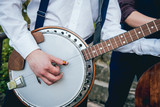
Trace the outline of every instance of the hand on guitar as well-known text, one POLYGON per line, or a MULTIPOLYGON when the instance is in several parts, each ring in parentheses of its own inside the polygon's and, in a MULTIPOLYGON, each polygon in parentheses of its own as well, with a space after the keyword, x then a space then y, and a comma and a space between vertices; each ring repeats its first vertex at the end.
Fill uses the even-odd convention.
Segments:
POLYGON ((32 52, 28 55, 26 59, 29 64, 30 67, 36 76, 40 78, 48 85, 50 85, 61 79, 63 77, 63 73, 61 72, 60 74, 60 70, 59 66, 54 66, 50 63, 55 63, 59 65, 65 65, 69 64, 65 61, 50 55, 38 49, 39 50, 36 50, 32 52))

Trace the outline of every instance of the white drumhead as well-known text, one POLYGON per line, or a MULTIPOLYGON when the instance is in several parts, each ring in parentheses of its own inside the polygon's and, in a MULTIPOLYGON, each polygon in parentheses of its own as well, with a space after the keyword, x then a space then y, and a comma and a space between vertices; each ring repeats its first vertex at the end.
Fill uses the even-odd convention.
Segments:
POLYGON ((26 87, 17 89, 15 89, 15 91, 22 101, 24 101, 27 105, 31 106, 48 107, 57 107, 64 106, 73 101, 78 94, 79 94, 82 89, 86 75, 86 65, 83 57, 75 43, 64 37, 60 35, 52 34, 44 34, 45 40, 44 42, 39 44, 40 48, 44 51, 56 57, 60 58, 70 63, 66 66, 60 66, 61 71, 65 74, 64 75, 62 79, 54 84, 50 86, 48 86, 43 82, 41 80, 42 84, 39 84, 36 78, 36 77, 30 69, 27 63, 26 62, 25 69, 21 71, 11 71, 11 78, 15 78, 21 75, 23 76, 26 83, 26 87))

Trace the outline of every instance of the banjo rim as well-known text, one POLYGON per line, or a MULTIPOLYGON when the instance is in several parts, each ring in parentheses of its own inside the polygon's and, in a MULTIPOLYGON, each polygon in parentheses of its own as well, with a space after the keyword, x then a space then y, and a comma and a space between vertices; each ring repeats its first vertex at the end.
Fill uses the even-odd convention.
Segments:
MULTIPOLYGON (((44 27, 38 28, 30 32, 32 33, 40 31, 40 30, 52 28, 61 29, 71 33, 82 41, 86 47, 88 47, 87 43, 80 37, 79 36, 79 35, 72 31, 68 29, 63 27, 53 26, 48 26, 44 27)), ((93 72, 93 74, 91 83, 89 88, 87 92, 81 100, 75 105, 73 106, 76 107, 82 103, 89 94, 93 86, 95 78, 95 62, 92 58, 93 72)), ((14 94, 15 94, 20 101, 27 107, 29 107, 29 105, 28 105, 23 101, 22 100, 16 93, 17 92, 13 89, 14 94)), ((9 80, 11 80, 10 74, 9 76, 9 80)), ((11 70, 8 70, 9 73, 11 70)))

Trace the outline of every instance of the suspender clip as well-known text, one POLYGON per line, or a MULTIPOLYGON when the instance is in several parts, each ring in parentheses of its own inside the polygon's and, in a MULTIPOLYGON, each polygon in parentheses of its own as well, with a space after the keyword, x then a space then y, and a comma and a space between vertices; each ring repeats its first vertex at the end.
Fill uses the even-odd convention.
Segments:
POLYGON ((38 15, 42 17, 45 17, 45 12, 38 10, 37 12, 37 16, 38 15))

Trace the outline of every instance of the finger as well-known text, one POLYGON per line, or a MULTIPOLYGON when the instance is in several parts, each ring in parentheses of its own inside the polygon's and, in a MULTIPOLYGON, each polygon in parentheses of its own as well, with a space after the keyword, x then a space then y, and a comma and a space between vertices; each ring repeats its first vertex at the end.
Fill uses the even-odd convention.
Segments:
POLYGON ((62 79, 63 75, 63 73, 62 71, 59 75, 55 76, 56 82, 61 79, 62 79))
POLYGON ((57 58, 53 56, 50 56, 51 60, 51 62, 54 62, 60 65, 67 65, 69 63, 61 59, 57 58))
POLYGON ((52 85, 53 83, 46 78, 42 76, 40 77, 38 78, 40 78, 44 81, 43 82, 47 84, 48 85, 52 85))
POLYGON ((43 76, 51 82, 54 83, 59 80, 63 77, 63 73, 61 73, 58 75, 54 75, 48 72, 43 76))
POLYGON ((53 66, 52 63, 49 67, 49 70, 48 71, 52 74, 56 76, 57 75, 59 75, 60 71, 60 70, 59 66, 53 66))

